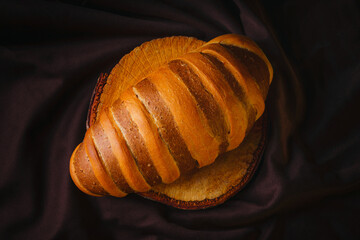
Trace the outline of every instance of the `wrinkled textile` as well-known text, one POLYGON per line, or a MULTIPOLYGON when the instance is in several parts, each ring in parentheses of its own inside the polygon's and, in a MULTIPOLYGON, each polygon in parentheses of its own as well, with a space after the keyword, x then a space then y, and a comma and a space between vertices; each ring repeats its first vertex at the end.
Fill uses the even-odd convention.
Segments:
POLYGON ((360 239, 360 113, 360 25, 359 4, 355 0, 323 1, 153 1, 138 0, 124 1, 0 1, 0 67, 1 77, 0 98, 1 133, 0 144, 1 156, 0 179, 0 239, 264 239, 360 239), (249 36, 260 45, 273 65, 275 73, 267 101, 268 127, 267 146, 256 174, 244 189, 222 205, 209 209, 197 211, 180 210, 133 195, 120 199, 109 197, 98 198, 85 195, 76 188, 69 175, 69 158, 76 145, 82 141, 90 98, 98 76, 103 72, 109 72, 121 57, 143 42, 160 37, 179 35, 192 36, 206 41, 226 33, 239 33, 249 36))

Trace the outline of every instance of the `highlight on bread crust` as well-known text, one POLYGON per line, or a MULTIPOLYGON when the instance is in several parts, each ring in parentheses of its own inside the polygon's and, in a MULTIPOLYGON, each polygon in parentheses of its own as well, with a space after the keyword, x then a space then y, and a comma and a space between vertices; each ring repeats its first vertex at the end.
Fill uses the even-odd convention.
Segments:
POLYGON ((169 61, 123 92, 113 104, 102 112, 97 121, 88 128, 83 141, 73 152, 70 162, 70 174, 77 187, 85 193, 95 196, 111 195, 121 197, 133 192, 146 192, 159 183, 172 183, 181 175, 213 163, 220 154, 238 147, 254 124, 264 111, 267 92, 272 80, 273 72, 271 65, 262 50, 251 40, 241 35, 228 34, 213 39, 196 49, 169 61))

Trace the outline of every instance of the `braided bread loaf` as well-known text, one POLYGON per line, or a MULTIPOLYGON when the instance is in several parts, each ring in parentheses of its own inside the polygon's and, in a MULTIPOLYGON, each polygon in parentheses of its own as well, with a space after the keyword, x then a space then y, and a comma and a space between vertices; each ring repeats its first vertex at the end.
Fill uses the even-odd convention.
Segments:
POLYGON ((178 179, 180 175, 211 164, 219 154, 233 149, 240 145, 245 136, 264 111, 266 97, 273 73, 271 65, 262 51, 254 42, 243 36, 231 34, 215 38, 195 50, 168 62, 122 93, 112 105, 103 111, 96 122, 90 126, 85 135, 84 140, 73 152, 70 162, 70 171, 72 179, 79 189, 88 194, 96 196, 108 195, 122 197, 132 192, 145 192, 158 183, 170 183, 178 179))

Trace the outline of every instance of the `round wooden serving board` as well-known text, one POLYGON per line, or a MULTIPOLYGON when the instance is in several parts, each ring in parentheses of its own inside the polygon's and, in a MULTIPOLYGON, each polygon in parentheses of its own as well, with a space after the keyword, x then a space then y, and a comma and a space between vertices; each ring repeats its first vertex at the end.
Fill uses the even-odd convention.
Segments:
MULTIPOLYGON (((221 204, 241 190, 250 180, 254 173, 262 156, 265 144, 266 132, 266 117, 262 116, 257 122, 239 147, 227 153, 220 155, 214 163, 183 176, 171 184, 161 184, 154 187, 148 192, 138 194, 144 197, 181 209, 201 209, 215 206, 221 204)), ((109 75, 103 73, 99 78, 92 97, 88 114, 87 128, 96 121, 102 110, 110 106, 124 90, 132 86, 143 79, 150 73, 171 60, 195 49, 204 44, 206 42, 190 37, 176 36, 157 39, 147 42, 136 48, 122 58, 118 64, 114 67, 109 75)))

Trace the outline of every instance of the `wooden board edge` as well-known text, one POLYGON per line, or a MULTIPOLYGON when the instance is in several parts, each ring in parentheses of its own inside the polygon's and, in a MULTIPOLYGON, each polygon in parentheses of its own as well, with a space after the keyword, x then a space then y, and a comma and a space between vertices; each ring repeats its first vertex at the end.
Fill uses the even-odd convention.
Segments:
POLYGON ((250 165, 247 169, 245 174, 237 185, 232 187, 224 194, 218 197, 211 199, 207 199, 200 201, 185 201, 172 198, 162 193, 151 190, 147 192, 137 194, 145 198, 168 205, 179 209, 186 210, 199 210, 214 207, 222 204, 229 199, 235 195, 245 187, 250 181, 254 175, 260 163, 265 149, 267 136, 267 127, 268 123, 266 110, 263 115, 260 119, 258 119, 262 121, 261 136, 258 146, 253 155, 252 161, 250 165))
POLYGON ((87 115, 86 124, 86 129, 87 129, 95 122, 97 114, 98 107, 100 103, 101 94, 102 94, 104 86, 106 85, 108 76, 110 76, 106 73, 101 73, 98 79, 94 89, 91 97, 87 115))

